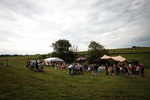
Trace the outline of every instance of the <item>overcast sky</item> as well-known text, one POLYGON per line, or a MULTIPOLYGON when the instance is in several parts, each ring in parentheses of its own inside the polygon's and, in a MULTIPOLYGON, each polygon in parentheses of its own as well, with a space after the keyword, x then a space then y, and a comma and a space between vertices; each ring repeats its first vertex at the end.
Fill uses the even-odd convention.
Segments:
POLYGON ((51 53, 53 50, 50 45, 60 39, 64 39, 68 40, 73 45, 77 45, 79 50, 80 51, 84 51, 88 50, 88 46, 92 40, 104 45, 106 49, 124 48, 128 48, 134 46, 143 46, 150 47, 150 0, 0 0, 0 54, 44 54, 51 53))

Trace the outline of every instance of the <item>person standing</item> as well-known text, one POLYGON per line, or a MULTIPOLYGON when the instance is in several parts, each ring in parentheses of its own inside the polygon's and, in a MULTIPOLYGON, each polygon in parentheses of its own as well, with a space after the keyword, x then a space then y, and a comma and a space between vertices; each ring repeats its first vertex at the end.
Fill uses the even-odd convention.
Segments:
POLYGON ((137 63, 136 68, 136 76, 139 76, 139 65, 137 63))
POLYGON ((44 63, 42 62, 40 62, 41 71, 45 72, 44 71, 44 63))
POLYGON ((108 72, 108 66, 107 62, 105 67, 106 73, 106 75, 110 74, 108 72))
POLYGON ((113 64, 114 74, 115 75, 117 71, 115 63, 113 64))
POLYGON ((92 76, 94 76, 94 65, 92 63, 91 66, 92 76))
POLYGON ((28 61, 26 61, 26 67, 28 67, 28 61))
POLYGON ((33 61, 31 61, 31 70, 33 70, 33 61))
POLYGON ((36 70, 38 73, 39 69, 39 68, 37 60, 36 61, 35 66, 36 66, 36 70))
POLYGON ((28 65, 29 70, 31 70, 31 62, 29 60, 28 65))
POLYGON ((96 63, 94 67, 95 72, 95 76, 99 75, 98 74, 98 65, 96 63))
POLYGON ((78 73, 78 67, 76 62, 75 64, 75 68, 74 66, 75 72, 76 76, 78 73))
POLYGON ((124 68, 125 72, 125 78, 128 78, 128 70, 129 68, 126 63, 124 68))
POLYGON ((131 71, 131 66, 133 65, 129 64, 128 66, 130 67, 128 67, 131 71))
POLYGON ((54 67, 55 63, 53 61, 52 66, 53 67, 54 67))
POLYGON ((69 67, 69 76, 71 73, 72 63, 69 67))
POLYGON ((73 76, 75 73, 74 74, 75 70, 74 67, 75 69, 75 64, 73 62, 72 69, 73 76))
POLYGON ((141 72, 143 78, 144 75, 144 64, 141 63, 141 72))
POLYGON ((83 74, 82 67, 81 63, 80 65, 79 63, 81 74, 83 74))
POLYGON ((109 65, 108 70, 109 75, 112 75, 112 70, 111 72, 112 69, 109 65))
POLYGON ((131 70, 132 74, 132 78, 135 78, 135 74, 136 68, 135 64, 132 64, 131 70))
POLYGON ((34 69, 35 67, 35 61, 33 61, 33 65, 32 65, 34 69))
POLYGON ((117 72, 116 71, 117 75, 120 75, 120 64, 117 64, 116 70, 117 72))
POLYGON ((87 67, 85 62, 84 65, 84 71, 87 71, 87 67))
POLYGON ((77 62, 77 73, 80 74, 80 66, 77 62))

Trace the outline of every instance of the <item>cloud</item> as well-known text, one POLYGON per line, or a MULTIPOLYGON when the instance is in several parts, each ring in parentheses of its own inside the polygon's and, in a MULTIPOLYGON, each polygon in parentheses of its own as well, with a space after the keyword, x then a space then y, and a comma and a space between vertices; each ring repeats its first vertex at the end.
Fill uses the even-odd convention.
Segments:
POLYGON ((1 0, 0 3, 0 46, 1 44, 0 50, 0 54, 8 54, 8 53, 12 54, 16 53, 25 54, 48 53, 53 51, 50 45, 56 41, 60 39, 67 39, 72 44, 78 45, 79 51, 83 51, 88 49, 88 46, 92 40, 97 42, 103 45, 107 48, 115 48, 132 47, 133 45, 144 46, 149 46, 150 40, 148 37, 150 37, 149 33, 150 25, 148 22, 150 22, 150 12, 149 8, 150 4, 150 1, 146 0, 129 0, 125 1, 115 0, 110 1, 102 0, 93 0, 89 1, 85 0, 63 0, 65 1, 57 0, 20 0, 13 0, 13 2, 9 0, 1 0))

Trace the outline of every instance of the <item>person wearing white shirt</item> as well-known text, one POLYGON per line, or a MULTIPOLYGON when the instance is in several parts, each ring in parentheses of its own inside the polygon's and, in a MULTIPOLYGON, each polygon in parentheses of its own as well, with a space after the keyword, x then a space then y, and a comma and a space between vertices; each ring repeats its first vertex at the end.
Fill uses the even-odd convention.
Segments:
POLYGON ((69 76, 71 74, 72 64, 69 66, 69 76))

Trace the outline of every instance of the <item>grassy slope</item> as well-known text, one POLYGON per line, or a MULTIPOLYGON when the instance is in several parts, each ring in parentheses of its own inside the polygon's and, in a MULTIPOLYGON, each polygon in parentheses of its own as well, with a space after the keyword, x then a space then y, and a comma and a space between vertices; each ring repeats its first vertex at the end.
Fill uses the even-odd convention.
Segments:
MULTIPOLYGON (((86 72, 82 75, 70 76, 68 74, 68 70, 63 71, 59 69, 55 69, 51 67, 45 67, 45 72, 41 72, 37 73, 33 71, 28 70, 25 66, 25 61, 28 60, 34 59, 38 59, 39 56, 25 56, 21 57, 0 57, 0 64, 1 62, 5 63, 8 62, 13 64, 13 67, 0 66, 1 67, 0 74, 0 100, 4 100, 8 99, 13 100, 31 99, 35 99, 39 100, 44 99, 50 100, 51 99, 62 99, 60 100, 68 99, 72 100, 77 99, 110 99, 140 100, 146 100, 150 99, 149 95, 150 87, 150 78, 149 80, 150 74, 150 70, 149 68, 145 68, 145 77, 137 77, 136 79, 124 78, 124 76, 107 76, 106 77, 105 72, 99 73, 97 77, 92 76, 91 73, 86 72)), ((138 53, 140 54, 122 54, 122 56, 127 58, 130 59, 134 58, 139 60, 145 64, 145 65, 150 63, 149 62, 150 54, 142 54, 138 53)))
POLYGON ((140 54, 139 53, 141 54, 146 53, 150 53, 150 47, 138 47, 136 48, 129 48, 115 49, 109 49, 109 53, 112 54, 134 54, 132 53, 136 54, 140 54))
MULTIPOLYGON (((150 53, 150 47, 138 47, 136 48, 128 48, 114 49, 108 49, 108 52, 112 55, 118 54, 116 55, 121 54, 140 54, 147 53, 145 54, 150 53)), ((77 53, 80 55, 87 55, 88 52, 86 51, 82 51, 77 53)))

